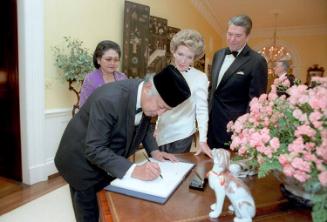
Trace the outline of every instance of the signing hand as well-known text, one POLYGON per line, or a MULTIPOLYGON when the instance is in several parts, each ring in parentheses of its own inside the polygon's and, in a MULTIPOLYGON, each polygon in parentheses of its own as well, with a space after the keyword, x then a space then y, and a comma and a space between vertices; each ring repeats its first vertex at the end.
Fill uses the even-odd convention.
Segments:
POLYGON ((143 180, 153 180, 160 176, 161 172, 160 168, 158 164, 153 162, 147 162, 143 164, 135 167, 134 171, 133 171, 131 176, 138 179, 143 180))
POLYGON ((206 142, 200 142, 199 144, 199 148, 195 154, 193 155, 198 155, 203 152, 205 154, 212 159, 212 155, 211 150, 207 144, 206 142))

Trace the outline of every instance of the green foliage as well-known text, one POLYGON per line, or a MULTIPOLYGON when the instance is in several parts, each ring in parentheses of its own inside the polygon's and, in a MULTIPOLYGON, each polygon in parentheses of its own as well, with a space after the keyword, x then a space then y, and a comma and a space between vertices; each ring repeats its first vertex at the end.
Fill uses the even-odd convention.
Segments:
POLYGON ((312 218, 314 222, 326 222, 327 220, 327 192, 325 192, 319 195, 314 195, 313 199, 312 200, 314 205, 313 208, 312 214, 312 218))
POLYGON ((53 47, 53 51, 55 58, 55 66, 59 69, 62 76, 64 80, 69 81, 82 81, 87 73, 94 69, 92 61, 92 56, 88 49, 82 46, 83 42, 79 40, 73 39, 70 37, 64 37, 65 45, 66 46, 64 49, 57 47, 53 47))
POLYGON ((258 177, 261 178, 266 176, 273 170, 277 170, 282 171, 281 166, 278 160, 279 159, 271 159, 271 160, 267 158, 264 163, 260 165, 258 172, 258 177))
MULTIPOLYGON (((281 94, 288 94, 287 91, 288 90, 290 86, 289 85, 281 84, 283 83, 279 84, 276 86, 276 88, 277 92, 281 94)), ((296 85, 297 86, 301 84, 301 80, 297 79, 295 79, 293 83, 293 85, 296 85)))
POLYGON ((297 79, 294 80, 294 85, 300 85, 301 84, 301 80, 297 79))

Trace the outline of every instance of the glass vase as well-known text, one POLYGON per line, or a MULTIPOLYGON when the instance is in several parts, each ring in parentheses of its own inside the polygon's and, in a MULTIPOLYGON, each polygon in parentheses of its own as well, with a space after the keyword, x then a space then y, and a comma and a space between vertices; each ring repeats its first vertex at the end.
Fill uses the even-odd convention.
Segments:
POLYGON ((305 190, 304 184, 292 177, 289 177, 280 171, 273 171, 274 176, 281 182, 281 191, 284 196, 288 199, 291 204, 301 207, 305 207, 310 208, 313 206, 312 199, 315 194, 319 194, 321 191, 321 187, 318 182, 316 186, 312 186, 310 190, 306 189, 305 190))

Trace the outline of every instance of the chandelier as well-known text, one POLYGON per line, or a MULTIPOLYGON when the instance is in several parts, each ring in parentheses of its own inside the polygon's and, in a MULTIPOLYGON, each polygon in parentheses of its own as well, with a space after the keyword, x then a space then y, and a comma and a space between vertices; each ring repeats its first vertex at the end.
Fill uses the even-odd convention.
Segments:
POLYGON ((270 75, 272 72, 273 63, 279 60, 291 60, 291 56, 288 50, 283 46, 277 45, 277 21, 278 13, 274 13, 275 19, 275 24, 273 36, 273 41, 271 45, 263 47, 262 49, 258 51, 267 61, 270 75))

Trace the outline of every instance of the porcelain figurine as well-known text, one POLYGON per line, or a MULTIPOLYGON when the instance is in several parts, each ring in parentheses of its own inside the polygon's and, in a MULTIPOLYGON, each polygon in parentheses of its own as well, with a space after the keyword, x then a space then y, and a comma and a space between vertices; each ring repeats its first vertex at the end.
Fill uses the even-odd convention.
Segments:
POLYGON ((251 222, 253 217, 255 216, 255 204, 252 196, 246 184, 240 179, 235 176, 229 171, 230 159, 230 154, 228 150, 222 149, 213 149, 212 152, 214 163, 212 170, 208 172, 209 186, 214 190, 216 198, 216 202, 210 206, 212 211, 209 213, 209 217, 214 218, 219 217, 222 212, 225 196, 229 198, 231 205, 227 208, 235 213, 235 217, 234 218, 234 222, 251 222))

